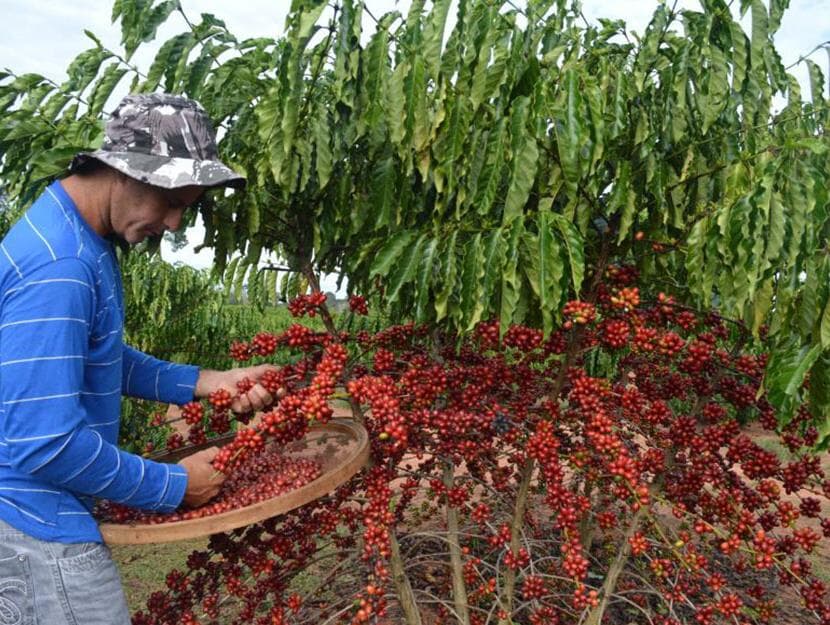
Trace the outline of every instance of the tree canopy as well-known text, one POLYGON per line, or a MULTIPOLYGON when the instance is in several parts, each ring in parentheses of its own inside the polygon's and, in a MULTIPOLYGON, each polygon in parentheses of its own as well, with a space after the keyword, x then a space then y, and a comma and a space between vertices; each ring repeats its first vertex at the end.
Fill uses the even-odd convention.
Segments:
POLYGON ((740 321, 772 347, 765 386, 784 416, 793 414, 806 391, 826 438, 830 429, 830 258, 828 254, 828 103, 823 72, 809 59, 809 94, 786 69, 772 41, 789 1, 741 0, 735 15, 724 0, 702 0, 700 10, 678 10, 660 3, 642 37, 632 38, 621 21, 585 22, 576 5, 562 0, 530 0, 521 9, 510 1, 459 0, 454 27, 447 26, 451 0, 413 0, 407 14, 371 15, 372 32, 363 32, 365 8, 359 0, 294 0, 283 37, 238 40, 218 17, 205 13, 163 44, 149 68, 134 67, 131 55, 180 9, 178 2, 115 1, 111 18, 121 24, 123 51, 109 51, 89 32, 94 45, 72 61, 63 85, 34 74, 0 76, 0 176, 11 196, 23 204, 64 169, 71 155, 100 141, 104 103, 116 88, 182 93, 200 100, 219 127, 221 157, 248 175, 249 189, 202 205, 207 240, 230 283, 246 280, 252 293, 273 291, 276 272, 257 272, 262 253, 276 251, 292 269, 343 273, 353 292, 380 294, 393 315, 465 332, 485 319, 524 323, 550 331, 561 319, 561 308, 610 263, 634 263, 644 280, 692 307, 709 308, 740 321), (772 107, 776 95, 787 99, 780 112, 772 107), (748 14, 751 27, 746 33, 739 18, 748 14))

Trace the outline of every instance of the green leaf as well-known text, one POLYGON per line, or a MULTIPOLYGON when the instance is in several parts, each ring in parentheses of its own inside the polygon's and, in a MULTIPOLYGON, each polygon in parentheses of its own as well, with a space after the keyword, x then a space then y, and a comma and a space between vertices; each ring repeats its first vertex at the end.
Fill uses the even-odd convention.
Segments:
POLYGON ((408 230, 404 230, 399 232, 386 242, 378 252, 373 261, 369 273, 370 278, 376 275, 386 276, 389 272, 394 263, 396 263, 415 237, 415 232, 408 230))
POLYGON ((821 348, 826 349, 830 348, 830 297, 824 308, 820 323, 819 330, 821 348))
POLYGON ((436 163, 436 189, 450 197, 455 192, 458 178, 463 174, 463 148, 465 139, 469 132, 469 116, 466 107, 466 99, 458 97, 451 97, 446 100, 447 118, 440 128, 439 133, 433 145, 436 163), (438 182, 446 177, 446 182, 442 184, 438 182))
POLYGON ((296 21, 296 28, 291 32, 290 37, 293 43, 297 44, 300 48, 304 48, 312 35, 316 24, 326 6, 326 2, 322 1, 311 2, 306 5, 296 21))
MULTIPOLYGON (((508 57, 508 38, 503 36, 502 21, 497 19, 488 19, 485 23, 486 32, 475 62, 475 67, 471 81, 470 92, 470 99, 473 109, 477 110, 482 103, 494 96, 505 80, 508 57)), ((498 13, 494 7, 490 13, 498 13)))
POLYGON ((410 6, 406 19, 406 32, 410 37, 409 42, 413 44, 420 43, 421 37, 421 28, 422 16, 425 0, 413 0, 410 6))
POLYGON ((56 121, 66 105, 71 99, 69 95, 61 92, 56 92, 46 100, 42 106, 40 111, 43 117, 48 121, 56 121))
POLYGON ((176 0, 167 0, 148 10, 144 10, 136 23, 139 28, 124 42, 127 54, 125 59, 129 60, 141 42, 147 42, 154 39, 159 26, 167 20, 171 13, 179 7, 179 2, 176 0))
POLYGON ((503 216, 503 224, 507 226, 522 215, 535 181, 539 156, 535 137, 528 130, 526 126, 529 102, 528 98, 522 97, 514 105, 514 112, 511 121, 512 170, 503 216))
POLYGON ((86 146, 69 146, 61 145, 61 146, 40 152, 34 158, 32 164, 32 174, 34 178, 52 178, 66 171, 71 160, 77 153, 86 149, 86 146))
POLYGON ((558 229, 562 241, 566 247, 575 295, 578 297, 581 289, 585 270, 584 242, 581 234, 574 224, 561 215, 555 213, 551 215, 553 225, 558 229))
MULTIPOLYGON (((256 195, 252 194, 250 201, 246 203, 247 217, 247 231, 251 240, 255 238, 259 232, 261 227, 261 221, 260 204, 256 195)), ((249 260, 254 263, 258 260, 258 253, 257 255, 257 260, 249 260)))
POLYGON ((830 146, 828 143, 827 139, 824 139, 809 137, 799 139, 795 142, 794 147, 808 150, 816 155, 821 155, 826 154, 830 146))
POLYGON ((437 251, 438 249, 438 239, 431 237, 426 241, 421 254, 421 259, 418 268, 418 277, 416 281, 416 287, 414 295, 416 300, 415 309, 415 320, 422 322, 432 321, 431 317, 433 308, 430 304, 431 287, 434 281, 437 266, 440 262, 437 251))
MULTIPOLYGON (((389 66, 389 34, 387 29, 379 26, 379 30, 375 34, 369 44, 364 55, 364 67, 362 72, 365 83, 361 92, 362 100, 362 106, 365 111, 364 121, 376 143, 381 143, 384 139, 383 135, 385 130, 385 108, 386 100, 385 93, 389 90, 388 83, 391 79, 391 74, 389 66)), ((402 104, 398 103, 401 111, 402 104)))
POLYGON ((752 0, 751 6, 752 14, 751 56, 753 65, 759 67, 763 67, 764 51, 769 40, 769 23, 767 11, 762 0, 752 0))
POLYGON ((331 135, 326 108, 320 105, 318 113, 314 119, 313 124, 313 129, 315 152, 315 161, 318 184, 320 188, 325 187, 330 179, 333 165, 332 151, 330 145, 331 135))
POLYGON ((421 49, 421 53, 425 60, 428 73, 434 78, 438 75, 441 58, 441 48, 444 37, 444 31, 448 12, 451 4, 451 0, 434 0, 432 8, 426 22, 423 35, 423 41, 421 49))
POLYGON ((224 272, 223 280, 224 291, 226 296, 230 295, 236 272, 240 261, 240 257, 234 257, 228 264, 224 272))
POLYGON ((755 299, 752 314, 752 322, 751 329, 753 336, 758 337, 760 332, 760 328, 764 323, 769 312, 772 306, 774 290, 772 278, 764 281, 756 291, 755 299))
POLYGON ((702 134, 706 134, 719 117, 727 105, 730 87, 729 82, 729 71, 726 58, 722 50, 716 45, 710 45, 705 48, 707 59, 707 69, 701 90, 697 93, 697 101, 703 117, 701 129, 702 134))
POLYGON ((393 211, 396 193, 396 171, 394 157, 391 156, 383 160, 378 161, 372 174, 371 199, 370 203, 375 216, 374 223, 375 229, 391 225, 393 221, 393 211))
POLYGON ((145 79, 139 88, 139 92, 152 92, 157 89, 170 63, 170 59, 174 49, 178 47, 181 40, 185 38, 187 34, 180 34, 164 42, 158 51, 148 71, 145 79))
POLYGON ((686 259, 686 272, 689 277, 689 289, 699 302, 703 302, 703 306, 709 306, 712 298, 712 284, 714 279, 711 273, 707 271, 706 255, 707 245, 709 238, 709 218, 704 218, 693 225, 686 241, 687 248, 686 259))
POLYGON ((196 98, 200 98, 205 81, 209 74, 212 65, 222 52, 226 50, 228 46, 219 46, 215 45, 210 42, 205 42, 197 58, 188 66, 186 71, 184 91, 191 97, 196 98))
POLYGON ((581 144, 585 134, 579 112, 582 105, 582 99, 580 95, 579 77, 576 70, 570 68, 564 71, 564 88, 559 97, 553 124, 556 136, 559 159, 569 193, 572 199, 576 198, 578 185, 581 178, 580 153, 581 144))
POLYGON ((548 215, 544 213, 540 215, 539 254, 541 259, 540 268, 540 284, 548 295, 540 298, 544 310, 549 310, 557 313, 562 304, 562 282, 564 275, 565 265, 562 248, 559 242, 553 235, 548 215))
POLYGON ((483 315, 490 313, 493 306, 493 296, 496 284, 503 274, 503 270, 505 263, 505 253, 506 243, 503 229, 499 227, 491 232, 484 242, 484 260, 483 265, 486 269, 481 284, 479 304, 483 315))
POLYGON ((805 59, 805 63, 807 64, 810 82, 812 104, 816 107, 822 106, 825 101, 824 88, 824 77, 822 72, 818 65, 809 59, 805 59))
POLYGON ((506 332, 513 319, 519 301, 521 281, 517 270, 520 252, 520 243, 524 228, 522 221, 516 218, 512 224, 505 251, 505 263, 501 273, 501 303, 499 316, 501 333, 506 332))
POLYGON ((820 435, 820 439, 816 449, 826 451, 830 443, 830 354, 825 353, 817 359, 810 372, 810 385, 809 400, 812 413, 820 435))
POLYGON ((505 164, 505 151, 507 136, 506 125, 504 119, 500 119, 490 133, 487 145, 484 166, 477 180, 476 188, 471 195, 473 207, 479 215, 488 215, 494 202, 501 183, 505 164))
POLYGON ((112 54, 108 51, 99 47, 95 47, 84 51, 77 55, 67 69, 68 81, 64 84, 64 88, 69 91, 82 92, 90 84, 97 74, 102 63, 107 59, 112 57, 112 54))
POLYGON ((765 269, 771 267, 777 267, 780 255, 784 247, 786 232, 786 219, 783 201, 780 195, 777 191, 772 191, 770 198, 770 202, 769 219, 767 229, 767 241, 764 256, 765 264, 764 262, 765 269))
POLYGON ((101 77, 93 88, 90 98, 89 114, 96 117, 100 115, 107 101, 115 88, 128 70, 120 67, 120 63, 112 63, 104 71, 101 77))
POLYGON ((184 82, 184 73, 187 67, 187 61, 190 53, 197 42, 196 38, 190 33, 185 33, 181 36, 176 38, 171 48, 170 53, 166 61, 167 66, 165 72, 164 88, 167 92, 180 93, 182 90, 182 84, 184 82))
POLYGON ((771 352, 764 383, 770 401, 778 410, 779 426, 784 427, 790 422, 798 406, 798 397, 806 375, 818 358, 822 350, 821 345, 817 343, 812 346, 799 344, 795 339, 786 344, 778 344, 771 352))
POLYGON ((277 281, 279 272, 275 270, 265 271, 265 276, 264 289, 267 303, 276 306, 278 302, 277 281))
POLYGON ((85 35, 95 43, 97 47, 102 48, 103 46, 100 40, 94 33, 87 29, 84 29, 83 31, 85 35))
POLYGON ((562 278, 564 274, 564 262, 560 245, 553 232, 549 207, 540 210, 537 226, 539 234, 524 233, 523 241, 522 265, 530 287, 538 299, 541 312, 543 329, 546 335, 552 330, 554 315, 560 307, 562 294, 562 278))
MULTIPOLYGON (((409 64, 404 60, 395 67, 388 85, 387 102, 387 120, 390 130, 390 138, 393 144, 400 147, 406 134, 406 105, 405 82, 409 72, 409 64)), ((408 154, 407 150, 404 155, 408 154)))
POLYGON ((418 239, 413 246, 403 248, 394 265, 388 274, 387 288, 385 294, 385 300, 390 305, 396 303, 403 286, 411 282, 414 278, 416 274, 416 270, 421 262, 421 258, 422 248, 427 235, 424 232, 418 239))
POLYGON ((632 226, 637 213, 636 204, 636 193, 632 187, 630 177, 630 162, 624 161, 620 166, 617 173, 609 203, 609 207, 612 213, 619 215, 619 229, 617 239, 618 245, 624 241, 630 232, 632 226))
POLYGON ((427 110, 426 97, 427 86, 426 81, 426 73, 422 56, 416 56, 413 62, 412 68, 405 82, 406 100, 406 125, 408 133, 412 140, 412 146, 416 152, 423 150, 429 138, 429 131, 430 117, 427 110))
POLYGON ((744 93, 746 89, 746 78, 750 61, 748 44, 748 40, 744 32, 739 23, 735 21, 730 21, 731 40, 734 50, 732 55, 733 79, 733 89, 738 93, 744 93))
POLYGON ((446 246, 442 246, 441 251, 441 258, 444 259, 442 275, 442 287, 436 292, 435 301, 436 321, 440 321, 447 316, 448 305, 451 295, 456 294, 456 288, 457 266, 456 259, 457 257, 456 246, 458 230, 454 230, 446 241, 446 246))
POLYGON ((809 349, 803 356, 795 367, 790 372, 788 378, 785 378, 786 385, 784 391, 788 395, 794 395, 801 387, 804 381, 805 376, 821 353, 822 347, 819 343, 809 349))
POLYGON ((475 233, 466 244, 464 254, 460 288, 461 308, 461 330, 471 330, 481 319, 482 308, 479 296, 481 288, 481 282, 486 270, 484 264, 482 238, 480 233, 475 233))
POLYGON ((361 15, 364 3, 353 0, 341 0, 338 18, 337 36, 333 43, 334 55, 333 82, 332 89, 335 100, 348 109, 354 109, 355 105, 354 99, 359 65, 359 46, 361 31, 361 15))

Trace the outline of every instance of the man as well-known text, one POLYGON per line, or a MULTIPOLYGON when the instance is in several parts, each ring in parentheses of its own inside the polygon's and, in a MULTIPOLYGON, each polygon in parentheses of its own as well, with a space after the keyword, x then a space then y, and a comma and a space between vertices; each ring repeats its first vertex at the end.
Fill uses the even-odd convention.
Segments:
MULTIPOLYGON (((126 96, 109 121, 102 149, 74 157, 68 178, 52 183, 0 242, 0 517, 0 622, 20 624, 127 625, 129 617, 117 571, 90 512, 97 497, 152 511, 171 512, 181 504, 200 506, 216 494, 221 484, 210 464, 216 449, 199 452, 174 465, 153 462, 117 449, 121 394, 180 404, 222 388, 236 392, 236 382, 247 376, 257 381, 265 371, 264 366, 220 372, 163 362, 122 343, 124 310, 120 274, 111 240, 118 237, 131 245, 181 225, 183 211, 211 187, 243 187, 246 180, 218 161, 214 133, 205 111, 193 100, 162 94, 126 96)), ((259 383, 234 401, 233 410, 244 412, 259 409, 273 400, 259 383)))

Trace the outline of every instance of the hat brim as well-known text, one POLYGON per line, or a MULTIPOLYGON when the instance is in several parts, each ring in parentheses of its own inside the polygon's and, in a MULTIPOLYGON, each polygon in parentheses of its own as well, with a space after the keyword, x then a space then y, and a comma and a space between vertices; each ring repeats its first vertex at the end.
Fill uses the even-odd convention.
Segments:
POLYGON ((90 158, 98 160, 134 179, 160 188, 173 189, 193 185, 207 187, 229 187, 242 190, 246 184, 246 179, 229 168, 219 161, 213 160, 201 160, 145 154, 136 152, 119 152, 103 150, 76 154, 69 167, 70 171, 76 169, 90 158))

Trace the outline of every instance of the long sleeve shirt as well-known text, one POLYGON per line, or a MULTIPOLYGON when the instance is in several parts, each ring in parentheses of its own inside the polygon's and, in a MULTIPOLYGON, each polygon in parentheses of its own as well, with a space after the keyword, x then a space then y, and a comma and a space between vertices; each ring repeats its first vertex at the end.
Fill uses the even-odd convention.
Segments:
POLYGON ((158 360, 123 344, 123 297, 120 273, 112 244, 98 235, 81 216, 68 194, 57 181, 34 203, 0 243, 0 519, 36 538, 62 542, 101 541, 101 536, 90 510, 98 497, 149 510, 172 511, 182 502, 188 476, 182 466, 154 462, 118 449, 121 394, 181 404, 192 400, 199 369, 158 360))

